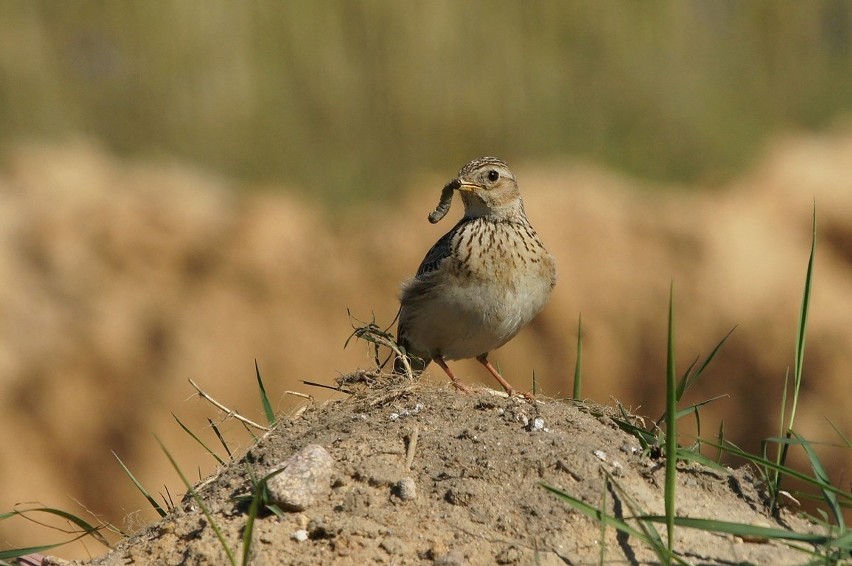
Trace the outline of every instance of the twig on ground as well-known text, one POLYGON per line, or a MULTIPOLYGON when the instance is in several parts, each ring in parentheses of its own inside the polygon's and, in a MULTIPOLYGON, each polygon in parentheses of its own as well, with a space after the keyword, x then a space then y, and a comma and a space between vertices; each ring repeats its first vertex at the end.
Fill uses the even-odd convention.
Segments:
POLYGON ((201 397, 229 416, 234 418, 242 422, 247 425, 262 431, 267 432, 271 429, 256 423, 234 411, 217 401, 204 391, 190 377, 189 383, 195 388, 199 395, 201 397))
POLYGON ((294 419, 299 417, 310 407, 316 402, 313 397, 309 395, 291 390, 287 390, 283 393, 306 399, 309 401, 309 405, 304 405, 298 408, 294 413, 292 417, 294 419))
POLYGON ((339 392, 347 394, 351 394, 352 393, 340 387, 336 387, 331 385, 314 382, 310 381, 302 380, 302 383, 309 386, 328 389, 339 392))
POLYGON ((409 436, 407 450, 406 460, 406 464, 405 469, 410 471, 415 455, 416 447, 419 437, 419 426, 415 426, 413 430, 409 436))

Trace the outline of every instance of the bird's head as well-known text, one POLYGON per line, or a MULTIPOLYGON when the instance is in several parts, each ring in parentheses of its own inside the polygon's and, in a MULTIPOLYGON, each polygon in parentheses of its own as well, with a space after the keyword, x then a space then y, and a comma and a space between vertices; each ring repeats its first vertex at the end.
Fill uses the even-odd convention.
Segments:
POLYGON ((471 161, 460 170, 455 185, 461 196, 465 209, 465 216, 469 218, 482 217, 490 217, 498 219, 512 217, 523 211, 522 201, 515 177, 505 162, 495 157, 483 157, 471 161))

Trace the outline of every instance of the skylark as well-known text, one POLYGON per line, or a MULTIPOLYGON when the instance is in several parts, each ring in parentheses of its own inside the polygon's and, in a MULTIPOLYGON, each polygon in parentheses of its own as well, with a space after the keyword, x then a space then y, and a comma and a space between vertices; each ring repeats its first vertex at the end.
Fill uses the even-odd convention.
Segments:
MULTIPOLYGON (((555 263, 527 218, 515 177, 505 162, 494 157, 483 157, 470 162, 460 170, 457 177, 445 185, 440 204, 429 217, 434 224, 448 212, 454 191, 460 193, 465 211, 463 218, 430 249, 420 265, 414 278, 403 284, 398 329, 398 342, 406 351, 413 370, 420 373, 432 360, 440 366, 459 390, 469 391, 468 387, 461 383, 446 364, 447 360, 475 358, 490 372, 510 395, 517 393, 488 360, 488 353, 508 342, 543 309, 556 282, 555 263)), ((402 366, 398 358, 394 366, 399 370, 402 366)))

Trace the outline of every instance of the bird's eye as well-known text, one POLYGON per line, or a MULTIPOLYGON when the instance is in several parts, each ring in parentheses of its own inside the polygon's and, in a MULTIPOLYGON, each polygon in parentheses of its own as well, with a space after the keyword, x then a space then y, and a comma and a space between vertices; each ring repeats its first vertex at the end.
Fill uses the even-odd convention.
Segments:
POLYGON ((499 174, 495 169, 494 171, 493 169, 488 172, 487 177, 490 182, 496 182, 499 178, 499 174))

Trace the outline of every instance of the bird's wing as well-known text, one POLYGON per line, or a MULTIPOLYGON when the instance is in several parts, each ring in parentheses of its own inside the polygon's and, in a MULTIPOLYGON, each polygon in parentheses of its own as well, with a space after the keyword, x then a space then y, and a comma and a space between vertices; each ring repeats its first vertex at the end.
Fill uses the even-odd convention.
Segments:
POLYGON ((419 278, 436 270, 443 261, 452 254, 452 241, 458 230, 466 220, 462 219, 448 232, 437 241, 427 253, 417 270, 415 278, 419 278))

